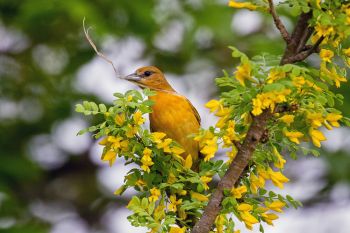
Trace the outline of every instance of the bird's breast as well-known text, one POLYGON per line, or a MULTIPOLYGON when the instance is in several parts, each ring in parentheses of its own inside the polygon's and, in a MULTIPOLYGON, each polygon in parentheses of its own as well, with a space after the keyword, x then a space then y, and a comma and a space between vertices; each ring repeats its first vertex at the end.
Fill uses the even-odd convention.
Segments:
POLYGON ((184 148, 187 153, 184 157, 185 157, 190 153, 195 161, 198 156, 198 143, 191 138, 187 137, 190 135, 198 132, 200 126, 195 114, 193 108, 189 102, 186 98, 180 95, 164 92, 159 92, 159 90, 155 96, 148 97, 156 103, 152 107, 152 112, 150 116, 151 131, 156 132, 162 132, 166 133, 168 137, 176 141, 184 148))

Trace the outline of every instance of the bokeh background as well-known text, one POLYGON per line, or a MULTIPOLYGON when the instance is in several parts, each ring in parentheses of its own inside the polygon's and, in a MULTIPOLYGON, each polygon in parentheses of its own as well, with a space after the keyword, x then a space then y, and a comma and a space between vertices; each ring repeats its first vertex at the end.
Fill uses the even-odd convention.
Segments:
MULTIPOLYGON (((228 8, 226 0, 93 0, 0 0, 0 232, 13 233, 98 233, 147 232, 143 229, 131 227, 126 218, 129 213, 125 207, 131 195, 136 194, 131 190, 121 197, 114 196, 113 191, 119 187, 128 168, 120 160, 111 168, 99 161, 101 149, 89 135, 75 136, 78 131, 93 122, 94 118, 84 118, 74 112, 74 105, 84 100, 111 103, 114 92, 122 92, 136 87, 122 80, 117 79, 110 65, 96 56, 84 37, 82 25, 85 16, 87 26, 93 26, 92 36, 98 46, 117 66, 121 74, 132 73, 138 67, 152 64, 161 68, 175 89, 187 96, 199 110, 205 128, 215 120, 203 106, 208 99, 217 97, 218 91, 214 84, 214 78, 222 76, 222 69, 232 72, 237 61, 233 60, 227 46, 234 45, 251 56, 264 52, 281 54, 284 48, 278 32, 273 27, 271 18, 265 15, 244 10, 239 11, 228 8)), ((305 204, 300 210, 287 210, 276 223, 274 227, 266 227, 266 232, 277 233, 327 232, 348 233, 350 228, 350 131, 345 127, 326 132, 329 141, 324 143, 319 158, 300 156, 300 160, 288 162, 286 175, 292 180, 281 192, 291 194, 305 204)), ((350 108, 349 84, 344 84, 342 88, 336 90, 345 95, 345 102, 341 108, 345 116, 349 116, 350 108)), ((290 30, 296 21, 286 8, 281 10, 282 19, 290 30)), ((314 55, 308 61, 317 64, 317 59, 314 55)))

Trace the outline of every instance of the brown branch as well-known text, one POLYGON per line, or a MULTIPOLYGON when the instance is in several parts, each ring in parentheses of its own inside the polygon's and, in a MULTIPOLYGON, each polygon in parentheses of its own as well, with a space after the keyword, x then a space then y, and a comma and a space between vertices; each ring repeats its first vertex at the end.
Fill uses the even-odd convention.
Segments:
MULTIPOLYGON (((247 166, 257 146, 261 139, 264 132, 265 132, 268 120, 272 118, 273 114, 269 110, 265 110, 260 116, 253 117, 253 121, 247 133, 247 135, 242 145, 238 147, 238 152, 236 157, 232 162, 224 177, 219 182, 217 188, 213 193, 208 204, 204 210, 202 216, 192 229, 192 233, 209 233, 221 209, 221 203, 224 197, 223 193, 225 189, 231 189, 238 180, 239 180, 242 173, 247 166)), ((319 45, 323 39, 321 39, 313 46, 305 51, 298 53, 297 49, 301 42, 306 43, 311 35, 311 33, 307 32, 308 28, 308 22, 312 16, 312 12, 304 13, 300 15, 297 25, 293 32, 282 59, 281 60, 281 65, 289 63, 293 63, 302 59, 304 59, 317 50, 319 45)), ((276 26, 278 25, 275 20, 276 26)))
POLYGON ((314 29, 309 27, 307 28, 306 28, 301 38, 298 47, 297 45, 297 49, 296 52, 299 53, 303 51, 305 47, 308 40, 314 31, 314 29))
POLYGON ((317 51, 319 46, 322 42, 324 39, 324 37, 320 37, 317 42, 309 49, 305 51, 303 51, 295 55, 288 57, 284 59, 283 58, 283 63, 286 64, 292 63, 299 62, 304 60, 313 53, 317 51))
POLYGON ((282 37, 288 45, 290 42, 290 36, 288 32, 278 15, 275 9, 273 2, 273 0, 269 0, 269 10, 273 18, 275 24, 278 30, 279 30, 282 37))
POLYGON ((246 167, 255 149, 258 144, 267 125, 267 121, 272 115, 270 111, 266 109, 262 114, 258 116, 253 118, 253 122, 242 145, 239 150, 237 156, 231 164, 228 170, 224 176, 218 184, 217 188, 214 193, 213 193, 207 206, 204 210, 204 212, 201 219, 197 222, 192 231, 192 233, 206 233, 210 231, 216 217, 221 209, 221 202, 223 198, 223 191, 226 189, 231 189, 238 179, 246 167))

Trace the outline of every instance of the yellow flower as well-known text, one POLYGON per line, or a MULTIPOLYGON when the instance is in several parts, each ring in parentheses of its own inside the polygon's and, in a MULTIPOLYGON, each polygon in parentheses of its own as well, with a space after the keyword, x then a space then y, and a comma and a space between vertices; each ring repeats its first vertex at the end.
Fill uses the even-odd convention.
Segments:
POLYGON ((281 213, 283 212, 282 209, 286 204, 285 203, 278 200, 276 201, 275 201, 271 203, 266 203, 266 207, 270 209, 271 210, 278 212, 282 212, 281 213))
POLYGON ((122 126, 124 124, 125 120, 125 118, 126 118, 124 113, 119 113, 121 114, 117 114, 115 117, 115 122, 118 126, 122 126))
POLYGON ((238 152, 237 148, 235 147, 237 146, 232 145, 232 150, 228 152, 226 152, 226 153, 229 158, 228 163, 230 164, 235 158, 238 152))
POLYGON ((245 86, 245 80, 251 80, 251 67, 249 63, 244 63, 239 66, 238 66, 236 71, 235 72, 235 78, 239 81, 242 86, 245 86))
POLYGON ((211 139, 207 139, 204 143, 204 145, 200 151, 203 155, 205 155, 204 161, 208 161, 212 158, 213 158, 215 154, 218 149, 217 140, 219 139, 216 136, 211 139))
POLYGON ((270 213, 262 213, 261 216, 266 223, 270 225, 273 225, 272 221, 278 219, 278 216, 276 214, 270 213))
POLYGON ((253 106, 252 114, 256 116, 261 114, 263 109, 265 109, 270 108, 272 113, 277 103, 278 104, 279 103, 286 102, 287 100, 286 96, 290 94, 292 90, 288 89, 284 89, 283 91, 274 91, 266 92, 259 94, 252 100, 253 106))
POLYGON ((283 157, 279 152, 276 147, 273 146, 273 153, 277 159, 276 163, 275 161, 274 163, 275 167, 282 169, 283 168, 285 163, 286 163, 286 161, 283 157))
POLYGON ((165 215, 165 207, 163 203, 161 203, 155 208, 154 213, 153 215, 155 220, 158 221, 164 219, 165 215))
POLYGON ((253 194, 256 194, 258 189, 264 187, 265 183, 265 179, 261 176, 257 176, 253 173, 251 173, 250 178, 250 188, 253 194))
POLYGON ((348 57, 350 57, 350 47, 346 49, 343 49, 342 51, 344 54, 345 55, 348 57))
POLYGON ((110 150, 108 151, 104 154, 102 155, 101 159, 104 161, 109 161, 109 165, 112 166, 116 159, 117 154, 116 153, 115 151, 110 150))
POLYGON ((280 70, 274 69, 272 69, 272 71, 271 69, 267 78, 267 83, 269 83, 269 84, 274 82, 275 81, 280 79, 285 78, 286 74, 285 72, 280 70))
POLYGON ((145 148, 143 152, 143 157, 141 159, 142 166, 141 167, 143 170, 149 173, 150 172, 150 168, 148 168, 154 164, 151 157, 152 152, 153 151, 148 148, 145 148))
POLYGON ((279 118, 279 120, 280 120, 285 123, 289 126, 290 126, 290 124, 294 122, 294 117, 296 116, 292 115, 287 115, 289 114, 285 115, 279 118))
POLYGON ((127 102, 131 102, 133 98, 133 96, 132 95, 128 95, 127 98, 127 102))
POLYGON ((208 184, 212 179, 212 177, 205 176, 201 176, 200 179, 201 180, 203 184, 204 190, 208 190, 209 188, 208 184))
POLYGON ((186 158, 183 162, 183 166, 186 168, 190 169, 192 167, 193 163, 192 157, 189 153, 189 156, 188 154, 186 158))
POLYGON ((185 233, 186 231, 186 227, 178 228, 180 227, 170 227, 170 229, 169 233, 185 233))
POLYGON ((229 5, 229 7, 238 8, 238 9, 243 8, 245 8, 250 10, 254 10, 258 7, 257 6, 252 4, 253 3, 247 2, 235 2, 234 0, 230 0, 229 5))
POLYGON ((101 141, 100 140, 98 144, 104 146, 108 144, 108 137, 104 137, 101 141))
POLYGON ((331 125, 335 127, 339 127, 340 125, 338 121, 341 119, 342 119, 343 116, 340 114, 333 113, 329 113, 326 117, 326 119, 331 125))
POLYGON ((202 194, 195 192, 191 192, 191 198, 193 199, 197 199, 195 200, 201 201, 203 202, 208 201, 208 197, 202 194))
POLYGON ((252 229, 252 225, 258 223, 259 221, 251 214, 247 211, 242 211, 241 213, 240 211, 240 216, 244 222, 247 228, 251 230, 252 229))
POLYGON ((177 200, 175 195, 171 195, 169 199, 170 201, 169 207, 168 205, 169 211, 171 211, 176 212, 177 210, 177 206, 182 204, 182 199, 177 200))
POLYGON ((333 59, 334 53, 334 52, 330 50, 326 49, 321 49, 320 54, 320 59, 321 57, 322 61, 327 62, 331 62, 332 57, 333 59))
POLYGON ((238 211, 243 211, 247 212, 253 210, 253 209, 252 205, 245 203, 241 203, 243 204, 239 204, 237 208, 238 211))
POLYGON ((224 227, 226 220, 225 214, 221 214, 217 216, 215 220, 216 232, 219 233, 224 233, 224 227))
POLYGON ((293 77, 292 79, 293 85, 297 87, 298 88, 302 88, 305 84, 306 82, 304 77, 300 76, 296 77, 293 77))
POLYGON ((220 101, 216 100, 212 99, 214 100, 211 100, 205 104, 205 107, 210 109, 210 112, 213 112, 217 110, 222 106, 220 101))
POLYGON ((140 186, 140 187, 145 186, 146 183, 144 183, 146 182, 141 179, 138 179, 135 184, 135 185, 140 186))
POLYGON ((136 125, 142 125, 145 121, 146 120, 142 117, 142 113, 140 111, 136 111, 133 116, 134 121, 136 125))
POLYGON ((151 135, 153 139, 154 142, 158 144, 159 143, 161 143, 163 138, 167 135, 166 134, 162 132, 153 132, 151 135))
POLYGON ((280 188, 283 189, 283 183, 285 183, 289 181, 290 180, 286 177, 280 172, 276 172, 274 171, 270 168, 268 168, 268 171, 267 171, 270 176, 271 181, 272 181, 275 186, 280 188))
POLYGON ((323 36, 326 37, 333 33, 334 33, 334 28, 331 26, 321 24, 318 22, 315 27, 316 34, 318 37, 319 38, 323 36))
POLYGON ((178 146, 174 146, 172 147, 171 148, 171 152, 175 154, 175 155, 179 155, 185 152, 185 150, 178 146))
POLYGON ((322 113, 314 113, 308 112, 307 114, 307 118, 311 123, 312 127, 317 128, 321 126, 323 121, 324 121, 324 119, 322 115, 322 113))
POLYGON ((247 187, 245 185, 241 185, 243 186, 240 186, 236 188, 232 188, 231 191, 232 196, 237 199, 242 198, 242 195, 247 192, 247 187))
POLYGON ((304 135, 303 133, 296 131, 286 131, 284 132, 285 136, 286 136, 290 139, 289 140, 297 144, 299 144, 300 143, 299 138, 303 137, 304 135))
POLYGON ((339 75, 335 67, 333 66, 331 70, 328 70, 326 66, 321 64, 321 68, 320 66, 321 73, 325 76, 326 76, 331 79, 335 82, 335 86, 338 88, 340 87, 340 83, 343 82, 347 82, 347 81, 346 77, 339 75))
POLYGON ((149 197, 149 201, 152 202, 156 202, 159 198, 161 194, 160 190, 155 187, 151 189, 150 190, 151 196, 149 197))
POLYGON ((159 149, 163 149, 164 152, 170 153, 172 152, 170 148, 170 145, 172 141, 172 139, 168 138, 167 137, 164 141, 157 144, 157 148, 159 149))
POLYGON ((126 133, 126 136, 129 138, 135 137, 134 136, 137 132, 138 131, 138 127, 134 126, 128 125, 126 133))
POLYGON ((310 128, 309 133, 311 137, 313 144, 317 147, 321 147, 321 143, 319 142, 327 140, 326 138, 321 131, 313 129, 314 128, 310 128))
POLYGON ((221 117, 225 117, 229 116, 230 112, 231 114, 231 109, 224 107, 220 108, 219 109, 215 114, 215 116, 221 117))

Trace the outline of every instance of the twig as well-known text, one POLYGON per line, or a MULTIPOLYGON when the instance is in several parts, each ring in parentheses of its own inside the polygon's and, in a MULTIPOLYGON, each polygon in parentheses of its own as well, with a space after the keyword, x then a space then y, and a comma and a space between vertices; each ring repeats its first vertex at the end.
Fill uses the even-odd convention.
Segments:
POLYGON ((289 34, 287 30, 279 17, 275 9, 273 2, 273 0, 268 0, 269 4, 270 12, 272 16, 276 26, 279 31, 280 31, 281 35, 287 44, 289 44, 291 39, 289 34))
POLYGON ((114 71, 118 78, 122 77, 121 76, 111 60, 102 53, 98 51, 98 50, 95 44, 92 39, 91 39, 89 35, 89 31, 91 28, 92 27, 88 27, 86 30, 85 23, 85 18, 84 16, 83 23, 83 28, 85 36, 91 46, 99 57, 100 57, 106 61, 110 64, 112 65, 114 71))
POLYGON ((305 59, 317 50, 319 46, 322 42, 324 39, 324 37, 320 37, 316 43, 309 49, 305 51, 303 51, 293 56, 288 57, 282 60, 284 64, 293 63, 305 60, 305 59))
POLYGON ((305 47, 308 40, 314 31, 314 29, 309 27, 307 27, 304 31, 304 32, 301 38, 298 47, 297 45, 297 49, 296 52, 299 53, 303 51, 305 47))

